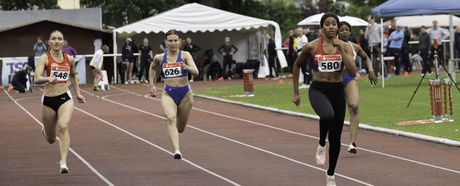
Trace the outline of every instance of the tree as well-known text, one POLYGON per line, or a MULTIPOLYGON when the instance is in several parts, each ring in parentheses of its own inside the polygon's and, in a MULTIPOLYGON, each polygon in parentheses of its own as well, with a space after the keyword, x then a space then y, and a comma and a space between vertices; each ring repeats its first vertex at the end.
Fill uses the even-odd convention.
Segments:
POLYGON ((26 10, 45 9, 56 9, 60 8, 57 5, 57 0, 45 0, 47 1, 39 0, 1 0, 0 3, 0 9, 3 10, 26 10))

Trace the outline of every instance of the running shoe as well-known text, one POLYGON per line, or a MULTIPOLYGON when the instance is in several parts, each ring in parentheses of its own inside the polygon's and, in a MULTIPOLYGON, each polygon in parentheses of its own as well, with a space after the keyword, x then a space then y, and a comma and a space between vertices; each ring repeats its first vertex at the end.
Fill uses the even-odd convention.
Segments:
POLYGON ((325 158, 326 160, 325 153, 325 147, 324 147, 320 145, 318 145, 315 158, 316 158, 316 163, 320 165, 324 165, 325 163, 325 158))
POLYGON ((175 153, 174 155, 174 159, 180 160, 181 158, 182 160, 182 155, 179 153, 175 153))
POLYGON ((65 174, 69 173, 69 169, 66 164, 67 163, 61 162, 60 163, 60 168, 59 169, 61 174, 65 174))
POLYGON ((335 177, 333 174, 332 176, 326 175, 327 186, 336 186, 335 177))
POLYGON ((347 150, 349 153, 353 153, 356 154, 357 152, 357 148, 355 143, 351 143, 348 148, 347 150))

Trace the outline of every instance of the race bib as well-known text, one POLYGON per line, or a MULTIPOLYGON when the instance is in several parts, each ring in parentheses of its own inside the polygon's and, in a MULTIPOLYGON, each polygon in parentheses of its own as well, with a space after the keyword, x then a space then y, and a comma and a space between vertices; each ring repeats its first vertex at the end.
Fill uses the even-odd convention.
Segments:
POLYGON ((52 65, 50 73, 51 72, 50 76, 58 80, 59 81, 66 81, 68 80, 70 75, 70 71, 69 67, 57 66, 53 66, 52 65))
POLYGON ((179 77, 182 76, 182 69, 180 63, 174 63, 170 64, 163 64, 163 73, 165 78, 179 77))
POLYGON ((314 56, 317 58, 318 64, 318 71, 321 72, 337 72, 341 70, 342 68, 342 56, 339 54, 336 54, 332 55, 324 55, 314 56))

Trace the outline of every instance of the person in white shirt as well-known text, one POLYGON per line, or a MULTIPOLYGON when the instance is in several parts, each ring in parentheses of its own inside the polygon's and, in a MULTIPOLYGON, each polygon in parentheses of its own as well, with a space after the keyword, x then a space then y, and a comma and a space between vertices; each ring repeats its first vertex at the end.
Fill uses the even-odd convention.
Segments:
POLYGON ((93 87, 94 87, 93 90, 96 91, 100 91, 101 89, 98 85, 99 83, 102 79, 102 70, 101 72, 103 61, 103 54, 108 52, 109 51, 109 47, 107 45, 103 45, 100 49, 95 52, 93 57, 90 62, 90 67, 92 70, 94 76, 93 87))
MULTIPOLYGON (((295 31, 297 35, 297 47, 294 46, 294 50, 295 48, 297 52, 297 56, 301 54, 300 53, 304 45, 308 43, 308 39, 304 33, 304 29, 302 27, 298 27, 295 31)), ((303 77, 303 85, 298 88, 304 89, 302 88, 309 88, 309 84, 307 84, 307 78, 309 74, 308 73, 308 68, 307 63, 303 63, 301 67, 301 69, 303 77)))
POLYGON ((443 39, 444 40, 447 39, 449 36, 450 35, 448 31, 438 26, 438 22, 437 20, 433 20, 432 25, 433 23, 433 27, 428 29, 427 32, 429 34, 432 41, 431 44, 432 44, 431 53, 430 59, 434 60, 434 54, 436 50, 438 57, 439 61, 440 59, 439 63, 442 63, 444 58, 443 57, 443 47, 441 43, 443 39))

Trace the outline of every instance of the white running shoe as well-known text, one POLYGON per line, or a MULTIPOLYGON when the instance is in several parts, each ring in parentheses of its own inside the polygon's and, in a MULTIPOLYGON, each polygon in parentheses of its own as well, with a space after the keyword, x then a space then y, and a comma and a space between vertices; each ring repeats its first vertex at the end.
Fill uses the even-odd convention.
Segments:
POLYGON ((336 186, 335 177, 334 175, 330 176, 326 174, 326 176, 327 186, 336 186))
POLYGON ((309 89, 310 87, 311 86, 307 84, 303 84, 298 88, 301 89, 309 89))
POLYGON ((65 162, 60 162, 60 166, 59 170, 61 174, 65 174, 69 173, 69 169, 66 164, 65 162))
POLYGON ((347 151, 350 153, 356 154, 357 152, 357 148, 355 144, 353 143, 351 143, 348 148, 347 151))
POLYGON ((315 158, 316 158, 316 163, 320 165, 324 165, 325 163, 325 158, 326 160, 325 153, 325 147, 324 147, 320 145, 318 145, 315 158))

